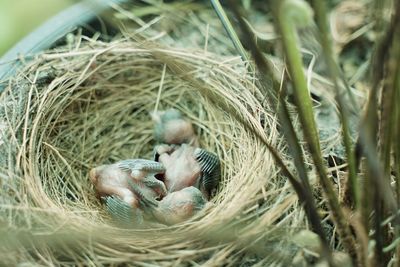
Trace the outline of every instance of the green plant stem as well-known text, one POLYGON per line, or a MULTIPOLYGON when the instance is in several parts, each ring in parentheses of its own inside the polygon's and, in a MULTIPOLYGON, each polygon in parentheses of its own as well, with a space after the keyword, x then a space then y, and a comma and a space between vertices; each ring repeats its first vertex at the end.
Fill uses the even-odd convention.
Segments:
MULTIPOLYGON (((394 155, 395 161, 395 171, 396 171, 395 175, 396 193, 397 199, 397 203, 400 203, 400 139, 396 137, 394 151, 395 151, 394 155)), ((396 109, 396 121, 399 122, 400 120, 400 108, 397 104, 396 109)), ((397 247, 395 253, 395 258, 400 259, 400 245, 397 245, 397 247)), ((400 89, 396 90, 396 95, 397 103, 400 103, 400 89)), ((396 127, 397 135, 398 137, 400 134, 400 123, 396 123, 396 127)), ((398 239, 400 235, 400 228, 398 225, 396 228, 396 232, 398 239)), ((396 267, 400 267, 400 262, 399 259, 395 266, 396 267)), ((398 84, 397 88, 400 88, 400 84, 398 84)))
MULTIPOLYGON (((400 12, 400 2, 396 0, 395 7, 395 12, 392 14, 391 21, 384 34, 379 39, 373 53, 371 60, 371 67, 372 86, 368 102, 364 120, 361 124, 360 134, 358 144, 363 148, 363 154, 366 158, 371 173, 372 181, 371 187, 375 190, 380 190, 381 199, 386 202, 386 206, 390 208, 394 214, 397 210, 397 206, 396 201, 392 194, 390 194, 391 190, 388 179, 385 179, 385 174, 380 161, 376 148, 377 147, 376 138, 378 131, 378 126, 377 122, 379 121, 377 113, 378 107, 378 95, 380 84, 384 77, 384 71, 387 64, 392 44, 397 44, 399 38, 400 12), (397 41, 393 41, 395 37, 397 41)), ((369 216, 368 214, 364 214, 363 217, 369 216)))
POLYGON ((374 22, 373 29, 376 33, 380 34, 381 33, 385 30, 385 22, 384 9, 386 5, 387 7, 388 1, 389 0, 375 0, 371 6, 370 12, 370 16, 372 17, 374 22))
POLYGON ((214 9, 225 29, 235 48, 238 51, 239 55, 243 58, 241 59, 247 63, 248 63, 249 71, 253 73, 254 73, 254 69, 253 69, 248 56, 245 49, 243 48, 242 44, 235 31, 226 14, 219 1, 220 0, 212 0, 210 1, 214 9))
MULTIPOLYGON (((394 167, 395 173, 396 195, 397 199, 397 203, 400 203, 400 138, 397 137, 400 135, 400 123, 398 123, 400 120, 400 106, 396 104, 395 114, 396 112, 396 118, 395 118, 397 123, 395 125, 397 134, 395 135, 396 137, 394 141, 394 151, 395 169, 394 167)), ((397 84, 396 97, 396 102, 400 104, 400 79, 398 79, 397 84)), ((398 75, 400 76, 400 72, 398 75)))
POLYGON ((360 197, 361 199, 360 213, 361 221, 362 225, 363 225, 366 232, 367 234, 370 230, 369 219, 372 209, 371 207, 373 200, 372 202, 371 196, 373 193, 373 187, 371 186, 373 183, 369 174, 369 171, 366 166, 366 161, 362 161, 361 167, 360 171, 364 174, 363 177, 361 184, 362 193, 360 197))
POLYGON ((301 179, 304 193, 305 205, 305 210, 312 227, 312 230, 317 233, 320 238, 322 242, 323 250, 323 256, 327 259, 330 264, 332 264, 332 257, 326 237, 319 217, 317 213, 317 207, 316 207, 311 187, 309 183, 309 179, 304 162, 305 162, 302 150, 291 120, 287 106, 282 97, 280 97, 280 101, 278 109, 278 114, 286 139, 288 143, 289 149, 294 159, 296 169, 301 179))
POLYGON ((359 132, 359 138, 357 142, 362 151, 359 155, 364 155, 366 159, 364 163, 362 172, 365 174, 364 181, 362 185, 363 191, 361 198, 362 201, 361 206, 361 212, 362 222, 367 232, 370 230, 369 222, 369 218, 372 211, 372 203, 371 196, 376 188, 374 180, 381 179, 382 175, 378 161, 378 157, 376 149, 377 145, 376 139, 378 118, 377 111, 378 107, 376 95, 375 86, 370 92, 364 119, 361 124, 359 132), (374 175, 379 175, 375 177, 374 175))
MULTIPOLYGON (((395 105, 395 129, 393 149, 394 153, 394 161, 395 181, 396 187, 395 189, 396 193, 396 197, 397 203, 400 203, 400 137, 399 139, 400 133, 400 107, 399 104, 395 105)), ((396 85, 395 98, 394 96, 396 103, 399 103, 400 103, 400 70, 398 69, 396 85)))
POLYGON ((382 141, 382 152, 385 171, 385 175, 390 176, 391 151, 396 149, 395 145, 394 145, 400 133, 397 126, 399 123, 398 117, 399 109, 398 101, 400 93, 400 17, 400 3, 397 1, 396 10, 394 17, 395 17, 393 31, 394 29, 393 38, 391 45, 390 54, 387 63, 387 75, 384 86, 382 90, 382 98, 383 106, 382 117, 385 117, 385 124, 382 124, 383 128, 382 141))
MULTIPOLYGON (((385 177, 389 179, 390 175, 391 153, 392 143, 395 132, 395 126, 398 122, 395 120, 396 114, 394 110, 396 103, 395 92, 396 88, 395 86, 397 77, 394 75, 397 75, 395 68, 397 68, 397 59, 396 55, 391 55, 387 65, 388 65, 389 72, 388 74, 393 77, 387 77, 384 82, 384 86, 381 92, 381 107, 380 132, 379 137, 381 148, 381 157, 383 164, 385 177)), ((396 48, 394 48, 394 52, 396 52, 396 48)), ((394 41, 395 42, 397 38, 395 38, 394 41)))
MULTIPOLYGON (((386 137, 390 139, 390 144, 384 143, 386 150, 382 151, 385 153, 385 173, 389 180, 391 175, 391 150, 395 151, 394 156, 395 159, 393 168, 396 172, 395 177, 396 188, 395 189, 397 196, 397 203, 400 203, 399 200, 400 164, 399 159, 400 147, 399 143, 400 129, 399 125, 400 113, 399 101, 400 97, 400 21, 398 18, 396 21, 394 37, 392 44, 391 52, 388 63, 388 76, 386 80, 387 82, 387 89, 390 93, 391 97, 388 101, 390 103, 389 112, 389 123, 386 137)), ((399 223, 400 218, 396 211, 397 220, 396 218, 397 223, 394 224, 395 232, 394 240, 397 240, 400 236, 400 227, 399 223)), ((398 260, 397 266, 399 266, 400 246, 394 251, 398 260)), ((400 4, 397 2, 396 11, 396 16, 400 16, 400 4)), ((383 140, 389 143, 389 140, 383 140)))
POLYGON ((319 31, 321 44, 325 60, 327 63, 328 72, 333 83, 334 84, 336 99, 339 106, 340 116, 342 126, 343 140, 345 146, 348 165, 350 186, 355 204, 356 208, 360 207, 360 198, 358 180, 356 170, 357 169, 353 147, 350 135, 349 124, 349 111, 338 83, 339 75, 337 71, 338 67, 333 57, 333 51, 329 35, 327 13, 325 1, 317 0, 313 0, 312 3, 315 13, 315 18, 319 31))
MULTIPOLYGON (((384 32, 385 33, 380 34, 375 46, 371 57, 369 71, 371 78, 371 89, 366 107, 365 117, 361 123, 360 131, 360 135, 357 141, 356 147, 361 151, 356 159, 358 166, 362 155, 372 157, 378 159, 374 156, 365 154, 366 146, 372 144, 376 146, 374 140, 378 133, 378 117, 377 113, 378 107, 377 101, 380 84, 384 76, 384 66, 387 59, 395 28, 397 17, 393 15, 390 23, 384 32)), ((382 5, 380 0, 376 0, 375 6, 377 10, 376 14, 382 12, 382 5)), ((376 24, 379 29, 383 29, 383 21, 379 15, 376 19, 378 20, 376 24)), ((364 217, 367 213, 362 216, 364 217)))
POLYGON ((332 184, 329 179, 324 165, 320 148, 318 134, 313 114, 311 101, 305 77, 303 71, 303 67, 298 45, 297 32, 296 34, 294 23, 291 18, 287 16, 287 8, 283 9, 281 1, 274 0, 275 16, 281 35, 284 50, 288 63, 288 67, 294 87, 294 96, 298 110, 300 119, 305 137, 324 191, 328 200, 331 212, 339 234, 347 251, 353 256, 355 256, 355 242, 351 234, 350 230, 340 206, 332 184))
MULTIPOLYGON (((375 227, 376 253, 378 260, 382 266, 386 266, 390 260, 392 255, 383 252, 383 248, 391 243, 388 225, 381 227, 381 221, 392 213, 397 214, 397 210, 398 206, 392 190, 390 186, 391 179, 392 161, 392 150, 396 149, 394 138, 398 138, 399 134, 396 125, 399 123, 397 119, 396 105, 397 95, 399 90, 400 58, 400 29, 400 4, 397 0, 394 5, 395 9, 391 20, 391 24, 378 47, 376 55, 383 58, 375 58, 375 63, 374 68, 384 69, 386 72, 378 72, 380 76, 376 76, 374 81, 376 88, 373 88, 376 97, 378 88, 378 84, 384 77, 383 84, 381 91, 381 114, 379 122, 378 141, 379 139, 379 156, 382 166, 382 174, 379 180, 383 186, 377 186, 374 194, 376 203, 375 206, 375 227), (383 47, 389 48, 384 51, 378 49, 383 47), (389 197, 391 198, 389 201, 385 200, 389 197), (382 64, 377 65, 377 62, 382 64)), ((395 231, 395 238, 397 238, 399 233, 399 216, 396 216, 395 231)))
MULTIPOLYGON (((254 65, 249 60, 250 68, 250 72, 253 73, 260 78, 256 83, 260 88, 265 96, 265 99, 268 99, 270 104, 274 107, 277 106, 278 98, 278 93, 279 83, 274 75, 273 68, 269 62, 265 58, 263 54, 258 47, 251 31, 237 7, 235 1, 229 1, 229 5, 234 13, 235 16, 239 23, 240 28, 244 37, 248 40, 249 49, 251 52, 255 63, 258 68, 256 72, 254 65)), ((236 36, 231 39, 233 43, 240 41, 232 26, 227 27, 232 30, 232 36, 236 36)), ((220 13, 225 14, 223 7, 219 6, 218 10, 221 10, 220 13)), ((225 19, 222 17, 220 17, 221 22, 224 24, 225 19)), ((237 49, 238 53, 241 54, 241 49, 237 49)), ((240 42, 240 47, 242 47, 240 42)))

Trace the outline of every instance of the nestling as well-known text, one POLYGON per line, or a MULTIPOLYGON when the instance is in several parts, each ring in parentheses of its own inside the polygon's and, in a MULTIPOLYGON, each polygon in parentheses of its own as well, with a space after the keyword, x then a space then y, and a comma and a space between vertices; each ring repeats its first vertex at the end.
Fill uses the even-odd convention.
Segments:
POLYGON ((130 182, 138 186, 142 192, 142 194, 150 198, 161 198, 167 194, 165 184, 154 177, 155 174, 164 173, 165 169, 161 163, 149 160, 139 159, 130 159, 117 162, 116 164, 102 165, 92 169, 89 174, 91 182, 93 183, 99 197, 117 196, 130 206, 136 208, 139 206, 138 202, 138 198, 130 189, 129 182, 130 182))
POLYGON ((140 195, 140 204, 145 213, 149 213, 158 221, 165 224, 169 225, 179 223, 188 219, 194 215, 204 207, 206 203, 202 193, 196 188, 192 186, 183 189, 175 192, 170 193, 160 201, 157 201, 141 194, 140 188, 136 185, 132 183, 132 190, 138 195, 140 195))
POLYGON ((160 145, 155 148, 155 160, 161 162, 165 167, 165 172, 162 178, 169 192, 173 192, 178 191, 186 187, 194 186, 201 190, 201 191, 208 200, 211 196, 213 191, 216 187, 220 178, 220 163, 218 157, 214 154, 203 149, 194 147, 186 144, 179 145, 181 146, 171 145, 160 145))
POLYGON ((165 111, 160 111, 151 113, 151 117, 155 123, 154 131, 154 135, 156 140, 161 143, 172 144, 181 144, 185 143, 197 146, 198 142, 192 124, 189 120, 185 119, 179 110, 175 109, 169 109, 165 111))

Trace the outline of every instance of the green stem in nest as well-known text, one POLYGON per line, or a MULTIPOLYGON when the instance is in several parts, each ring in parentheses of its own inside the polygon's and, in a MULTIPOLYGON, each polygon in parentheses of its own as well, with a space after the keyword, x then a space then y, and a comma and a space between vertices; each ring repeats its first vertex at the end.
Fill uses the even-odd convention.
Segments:
POLYGON ((325 2, 320 0, 313 0, 312 3, 315 13, 315 18, 319 31, 321 44, 325 60, 327 64, 328 72, 333 83, 334 84, 336 99, 339 106, 340 116, 342 128, 343 140, 345 146, 348 165, 349 170, 348 179, 350 183, 349 186, 352 192, 352 197, 355 204, 356 208, 360 207, 360 198, 358 180, 356 170, 357 169, 353 147, 350 135, 349 124, 349 109, 344 98, 343 93, 339 85, 339 80, 338 67, 333 56, 333 51, 330 38, 329 37, 327 14, 325 2))
POLYGON ((288 0, 282 1, 274 0, 274 5, 275 9, 274 14, 281 36, 284 50, 288 63, 288 67, 294 87, 294 96, 304 134, 324 191, 326 195, 334 221, 337 227, 338 232, 347 251, 354 256, 355 254, 355 242, 351 234, 350 229, 339 203, 336 193, 334 191, 333 186, 327 175, 320 148, 319 139, 312 109, 312 105, 304 74, 300 51, 299 50, 296 29, 296 25, 301 26, 311 23, 312 11, 306 2, 297 0, 288 0))

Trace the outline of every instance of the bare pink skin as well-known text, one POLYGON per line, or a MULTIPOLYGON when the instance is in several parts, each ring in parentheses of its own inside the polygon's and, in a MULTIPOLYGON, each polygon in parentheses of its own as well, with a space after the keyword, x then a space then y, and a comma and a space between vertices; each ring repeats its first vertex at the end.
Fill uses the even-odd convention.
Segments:
POLYGON ((169 225, 179 223, 188 219, 191 217, 197 212, 205 206, 206 200, 202 196, 201 192, 196 188, 192 187, 188 187, 181 190, 174 192, 170 193, 160 201, 158 207, 153 214, 157 220, 161 222, 169 225))
POLYGON ((111 164, 109 165, 102 165, 98 167, 92 169, 89 174, 91 182, 92 182, 99 197, 102 197, 115 195, 122 199, 125 202, 132 207, 137 208, 139 205, 137 197, 135 195, 129 188, 128 180, 132 181, 135 184, 142 190, 143 194, 151 198, 158 198, 163 193, 157 192, 143 184, 143 179, 146 175, 146 172, 142 171, 137 171, 134 178, 128 171, 122 170, 115 164, 111 164))
POLYGON ((156 112, 151 114, 153 120, 156 124, 160 124, 158 129, 161 140, 158 140, 167 144, 181 144, 186 143, 194 146, 198 146, 198 141, 191 122, 184 118, 172 118, 162 123, 161 116, 163 116, 170 111, 162 111, 156 112))
POLYGON ((192 125, 189 121, 183 120, 173 120, 165 124, 165 128, 164 139, 166 143, 171 144, 179 144, 186 143, 197 146, 198 145, 197 138, 194 132, 192 125))
POLYGON ((168 191, 173 192, 178 191, 186 187, 196 186, 200 177, 201 172, 201 168, 194 155, 195 148, 186 144, 182 144, 181 146, 175 146, 161 145, 156 148, 157 153, 160 155, 158 160, 164 165, 166 170, 164 176, 164 182, 168 191))

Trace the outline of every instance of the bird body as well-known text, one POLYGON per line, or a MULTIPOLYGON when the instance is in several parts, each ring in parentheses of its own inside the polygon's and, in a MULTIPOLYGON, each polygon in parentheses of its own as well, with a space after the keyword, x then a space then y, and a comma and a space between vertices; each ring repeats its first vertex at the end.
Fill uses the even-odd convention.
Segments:
POLYGON ((143 209, 145 213, 151 214, 157 221, 169 225, 179 223, 184 221, 188 219, 194 215, 204 207, 207 201, 205 199, 202 193, 196 188, 192 186, 181 189, 181 190, 170 193, 166 196, 160 201, 157 201, 146 196, 142 195, 140 190, 137 186, 132 184, 131 188, 136 194, 140 195, 140 204, 143 209))
POLYGON ((156 140, 161 143, 172 144, 181 144, 186 143, 191 144, 197 146, 198 142, 191 122, 185 118, 183 116, 179 110, 175 109, 169 109, 165 111, 152 112, 151 117, 155 123, 154 130, 154 135, 156 140))
POLYGON ((159 160, 166 168, 164 181, 167 189, 170 192, 174 192, 182 189, 186 187, 192 186, 196 184, 199 178, 201 173, 201 169, 200 165, 197 161, 194 154, 195 148, 186 144, 182 144, 182 145, 176 148, 171 150, 171 153, 163 153, 159 155, 159 160))
POLYGON ((114 164, 102 165, 92 169, 89 174, 91 182, 93 183, 99 197, 117 196, 129 205, 136 208, 138 207, 138 198, 130 189, 129 183, 132 183, 138 186, 142 191, 143 195, 154 198, 161 198, 167 193, 165 186, 162 182, 157 180, 154 176, 155 174, 164 172, 165 170, 162 164, 152 161, 139 159, 137 160, 126 160, 118 162, 114 164))
POLYGON ((194 186, 201 190, 208 200, 219 182, 220 172, 220 165, 218 157, 214 154, 202 149, 191 146, 187 144, 183 144, 179 146, 175 146, 161 145, 156 148, 155 159, 163 164, 166 170, 164 174, 164 182, 168 191, 173 192, 178 191, 186 187, 194 186))
POLYGON ((157 220, 164 223, 169 225, 179 223, 188 219, 193 216, 205 206, 206 201, 201 192, 196 187, 190 186, 174 192, 169 194, 160 201, 158 206, 153 213, 157 220))

